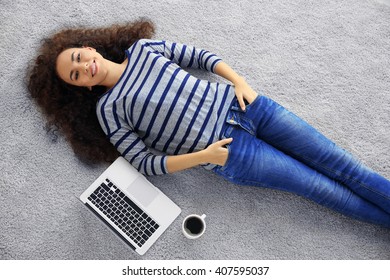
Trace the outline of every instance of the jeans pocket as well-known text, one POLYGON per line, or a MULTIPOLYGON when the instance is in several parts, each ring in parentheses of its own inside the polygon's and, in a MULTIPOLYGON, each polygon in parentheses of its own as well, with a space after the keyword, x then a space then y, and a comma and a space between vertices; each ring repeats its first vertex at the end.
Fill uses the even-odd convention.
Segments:
POLYGON ((231 156, 232 158, 231 152, 231 148, 230 144, 228 145, 226 145, 228 150, 228 155, 226 161, 224 165, 220 167, 220 170, 223 171, 227 169, 227 168, 230 164, 231 156))
POLYGON ((252 107, 256 105, 259 101, 261 97, 261 95, 257 95, 255 99, 250 103, 244 102, 246 103, 245 108, 246 108, 245 111, 242 110, 239 104, 237 99, 233 102, 231 107, 230 109, 234 111, 245 113, 252 107))
POLYGON ((246 105, 246 111, 248 110, 255 105, 256 105, 257 102, 259 102, 259 100, 261 97, 261 95, 257 95, 255 99, 249 104, 246 105))
POLYGON ((252 135, 256 135, 256 125, 255 125, 257 114, 257 109, 262 95, 258 95, 253 102, 247 105, 245 111, 242 110, 239 105, 237 100, 234 101, 227 115, 226 123, 232 126, 238 126, 252 135))

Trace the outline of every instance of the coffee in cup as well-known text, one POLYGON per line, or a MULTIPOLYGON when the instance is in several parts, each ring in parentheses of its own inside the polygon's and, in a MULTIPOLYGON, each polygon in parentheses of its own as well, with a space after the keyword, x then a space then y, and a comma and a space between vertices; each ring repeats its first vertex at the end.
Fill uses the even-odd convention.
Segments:
POLYGON ((182 227, 183 234, 188 238, 190 239, 194 239, 198 238, 204 234, 206 228, 206 224, 205 221, 206 215, 204 214, 201 216, 194 214, 190 214, 192 215, 189 215, 183 220, 182 227))

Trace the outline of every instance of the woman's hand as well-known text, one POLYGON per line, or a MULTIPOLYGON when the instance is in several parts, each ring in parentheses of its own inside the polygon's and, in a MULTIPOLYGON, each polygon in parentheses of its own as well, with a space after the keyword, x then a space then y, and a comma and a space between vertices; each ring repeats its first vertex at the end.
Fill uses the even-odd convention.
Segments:
POLYGON ((243 77, 239 79, 235 80, 234 86, 235 90, 235 94, 242 110, 245 111, 245 100, 250 104, 255 100, 258 94, 250 87, 243 77))
POLYGON ((210 163, 222 166, 224 166, 228 158, 228 150, 225 146, 225 145, 230 144, 233 140, 233 138, 226 138, 228 139, 223 139, 213 143, 213 144, 209 145, 206 149, 202 151, 203 153, 204 151, 207 163, 210 163))
POLYGON ((254 101, 257 96, 257 94, 247 83, 243 77, 239 75, 228 65, 222 61, 216 65, 215 70, 214 68, 215 73, 228 80, 233 84, 235 89, 235 93, 239 103, 242 110, 245 111, 245 99, 249 104, 254 101))
POLYGON ((200 151, 187 154, 176 155, 172 155, 167 157, 167 165, 168 173, 172 173, 196 166, 200 164, 210 163, 219 165, 223 166, 226 162, 228 157, 228 149, 224 146, 232 142, 233 138, 228 138, 216 142, 210 145, 205 149, 200 151))

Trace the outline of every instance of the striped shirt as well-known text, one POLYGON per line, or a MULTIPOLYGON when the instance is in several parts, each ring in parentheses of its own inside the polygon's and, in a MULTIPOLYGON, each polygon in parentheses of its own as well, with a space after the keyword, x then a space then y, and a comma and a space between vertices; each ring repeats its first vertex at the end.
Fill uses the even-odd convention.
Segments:
MULTIPOLYGON (((166 156, 193 152, 201 150, 221 138, 221 130, 228 109, 234 96, 234 90, 231 85, 211 82, 198 79, 181 68, 196 68, 214 72, 215 66, 221 59, 214 54, 204 50, 185 45, 160 41, 142 39, 133 44, 126 52, 128 63, 124 72, 115 86, 107 92, 99 99, 96 110, 98 119, 103 130, 112 143, 122 155, 140 172, 147 175, 156 175, 168 173, 166 165, 166 156)), ((215 166, 207 164, 204 168, 211 169, 215 166)))

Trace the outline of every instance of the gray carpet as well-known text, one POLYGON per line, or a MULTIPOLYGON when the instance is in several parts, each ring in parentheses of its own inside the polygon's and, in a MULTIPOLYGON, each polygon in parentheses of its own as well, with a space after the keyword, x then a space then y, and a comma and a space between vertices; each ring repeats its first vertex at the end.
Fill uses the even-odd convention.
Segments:
MULTIPOLYGON (((390 0, 264 1, 212 0, 116 1, 63 1, 0 0, 0 95, 0 155, 0 259, 390 259, 390 230, 348 218, 295 195, 271 190, 233 185, 200 168, 166 176, 149 178, 152 182, 176 202, 182 209, 182 214, 143 258, 130 250, 80 204, 77 198, 83 191, 108 165, 87 166, 76 158, 66 142, 60 137, 56 142, 45 130, 44 118, 28 97, 23 79, 28 62, 34 57, 41 38, 59 28, 71 26, 98 26, 135 19, 142 15, 153 19, 157 27, 156 38, 185 43, 209 49, 219 55, 239 73, 245 76, 254 89, 269 96, 306 120, 340 145, 353 153, 369 166, 390 179, 390 109, 390 0), (187 240, 179 231, 183 217, 189 213, 207 214, 207 231, 201 239, 194 241, 187 240)), ((195 73, 204 78, 220 80, 211 74, 195 73)))

